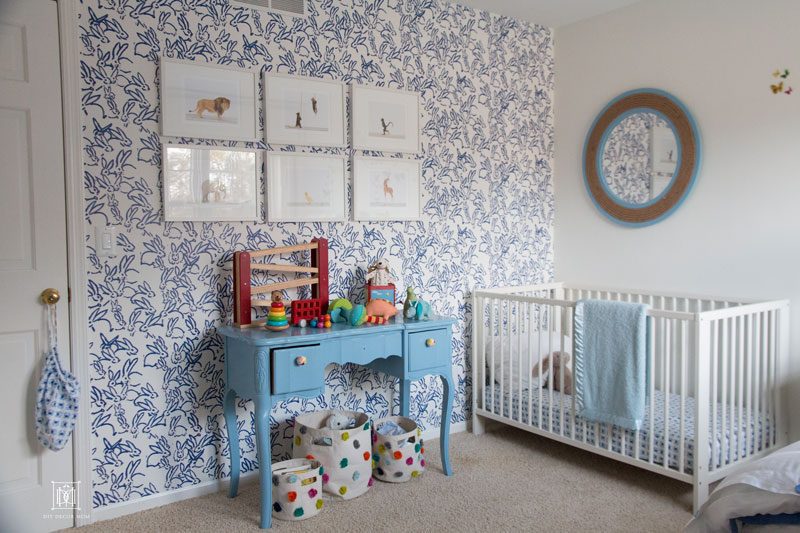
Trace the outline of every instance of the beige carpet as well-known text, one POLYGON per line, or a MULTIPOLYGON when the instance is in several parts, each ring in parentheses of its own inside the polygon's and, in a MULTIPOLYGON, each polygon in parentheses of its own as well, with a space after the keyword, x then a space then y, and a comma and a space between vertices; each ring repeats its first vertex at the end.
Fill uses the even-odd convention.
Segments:
MULTIPOLYGON (((377 482, 368 493, 351 501, 327 500, 320 515, 300 522, 273 521, 273 529, 280 531, 302 531, 349 532, 376 531, 398 533, 424 531, 536 531, 679 532, 690 518, 691 486, 508 427, 502 427, 481 436, 463 433, 451 437, 451 453, 455 475, 449 478, 441 474, 438 441, 426 441, 426 453, 430 467, 421 479, 399 484, 377 482)), ((258 524, 258 484, 244 484, 237 499, 230 500, 222 493, 192 499, 89 526, 83 530, 103 532, 206 531, 256 531, 258 524)))

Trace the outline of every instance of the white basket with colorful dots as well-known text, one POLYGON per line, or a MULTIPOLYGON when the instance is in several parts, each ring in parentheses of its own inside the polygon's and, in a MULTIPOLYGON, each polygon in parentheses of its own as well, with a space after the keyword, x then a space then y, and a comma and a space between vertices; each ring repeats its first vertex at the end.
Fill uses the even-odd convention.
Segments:
POLYGON ((344 411, 318 411, 298 416, 295 421, 293 447, 293 457, 319 461, 324 469, 322 477, 322 487, 324 491, 344 499, 352 499, 365 493, 372 485, 371 426, 369 418, 363 413, 344 411), (334 429, 327 427, 328 418, 335 414, 339 418, 352 422, 352 427, 341 429, 334 429))
POLYGON ((322 477, 324 473, 324 469, 319 461, 303 459, 293 459, 272 464, 273 502, 273 516, 279 519, 292 521, 303 520, 315 516, 323 508, 322 491, 322 477))
POLYGON ((425 470, 424 450, 424 444, 421 438, 421 432, 416 423, 410 418, 397 416, 382 419, 374 423, 373 442, 374 477, 380 480, 388 482, 404 482, 419 477, 425 470), (380 430, 387 427, 395 429, 395 434, 381 434, 380 430))

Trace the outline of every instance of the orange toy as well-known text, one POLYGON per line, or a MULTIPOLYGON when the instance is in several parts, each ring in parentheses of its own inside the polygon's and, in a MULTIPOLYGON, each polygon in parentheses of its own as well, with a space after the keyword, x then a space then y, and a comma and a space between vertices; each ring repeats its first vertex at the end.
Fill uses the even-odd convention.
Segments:
POLYGON ((376 299, 369 301, 366 305, 367 323, 378 324, 384 324, 389 319, 397 314, 397 309, 394 305, 383 299, 376 299))

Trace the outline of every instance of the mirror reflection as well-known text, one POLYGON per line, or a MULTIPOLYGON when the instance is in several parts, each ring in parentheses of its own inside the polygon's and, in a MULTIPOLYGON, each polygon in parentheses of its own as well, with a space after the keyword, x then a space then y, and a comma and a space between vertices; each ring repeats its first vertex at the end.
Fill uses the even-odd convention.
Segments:
POLYGON ((657 198, 669 185, 676 170, 679 156, 676 137, 668 122, 655 113, 642 111, 629 114, 617 123, 608 136, 602 149, 602 160, 601 173, 608 190, 621 201, 638 205, 645 204, 657 198))

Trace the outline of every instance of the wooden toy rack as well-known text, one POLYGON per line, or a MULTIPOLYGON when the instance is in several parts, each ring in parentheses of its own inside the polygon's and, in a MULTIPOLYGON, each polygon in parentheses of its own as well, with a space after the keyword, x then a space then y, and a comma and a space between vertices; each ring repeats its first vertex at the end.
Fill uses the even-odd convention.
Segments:
POLYGON ((311 242, 267 249, 235 252, 233 260, 234 306, 234 325, 242 328, 263 325, 264 321, 252 321, 251 316, 251 307, 268 307, 272 304, 269 295, 273 291, 312 285, 312 300, 317 300, 322 308, 327 308, 329 299, 328 256, 328 240, 323 238, 314 238, 311 242), (302 266, 256 262, 252 260, 265 257, 292 253, 306 250, 311 251, 311 266, 302 266), (291 280, 257 286, 251 286, 253 270, 302 274, 306 272, 309 276, 291 280))

